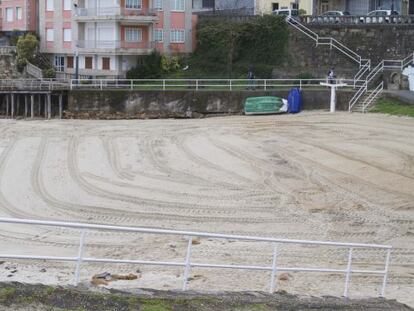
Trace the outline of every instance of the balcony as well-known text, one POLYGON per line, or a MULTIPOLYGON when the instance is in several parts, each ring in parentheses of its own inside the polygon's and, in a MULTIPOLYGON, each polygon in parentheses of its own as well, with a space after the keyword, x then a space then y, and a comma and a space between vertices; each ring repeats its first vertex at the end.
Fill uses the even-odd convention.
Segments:
POLYGON ((155 47, 155 43, 150 41, 142 42, 113 41, 79 40, 81 41, 77 41, 77 47, 79 52, 90 53, 104 53, 120 55, 146 55, 151 53, 155 47))
POLYGON ((88 8, 76 8, 75 13, 73 19, 77 21, 115 20, 118 21, 136 23, 152 23, 158 21, 157 10, 151 8, 131 9, 123 8, 119 7, 110 7, 88 8))

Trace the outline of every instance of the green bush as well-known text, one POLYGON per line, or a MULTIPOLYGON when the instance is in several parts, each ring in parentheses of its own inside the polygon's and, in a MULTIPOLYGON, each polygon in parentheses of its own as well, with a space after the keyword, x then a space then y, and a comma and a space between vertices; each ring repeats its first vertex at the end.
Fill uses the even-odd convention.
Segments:
POLYGON ((35 35, 29 34, 24 35, 26 36, 20 36, 17 41, 16 47, 17 55, 17 64, 19 69, 21 70, 23 69, 27 62, 31 62, 35 59, 38 48, 39 42, 35 35))
POLYGON ((202 74, 205 78, 209 76, 232 78, 246 77, 248 68, 251 66, 257 78, 269 78, 274 67, 282 63, 287 57, 288 31, 287 26, 283 18, 279 16, 265 15, 265 16, 252 18, 242 22, 224 18, 204 18, 200 20, 197 29, 197 48, 194 54, 190 58, 189 62, 190 66, 190 70, 189 74, 198 75, 202 74))
POLYGON ((41 72, 43 72, 43 78, 47 78, 51 79, 56 77, 56 73, 55 69, 51 68, 47 68, 49 69, 45 69, 41 72))
POLYGON ((161 56, 158 52, 154 52, 144 58, 141 65, 138 65, 129 70, 126 75, 127 79, 158 79, 162 77, 161 56))

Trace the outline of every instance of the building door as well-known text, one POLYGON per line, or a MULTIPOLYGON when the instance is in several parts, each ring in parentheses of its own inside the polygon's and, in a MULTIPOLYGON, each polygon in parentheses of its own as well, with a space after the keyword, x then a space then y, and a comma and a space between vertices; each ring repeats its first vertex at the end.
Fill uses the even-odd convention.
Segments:
POLYGON ((323 12, 329 11, 329 4, 328 0, 322 0, 321 3, 320 10, 320 14, 325 13, 323 12))
POLYGON ((93 69, 93 57, 85 57, 85 69, 93 69))

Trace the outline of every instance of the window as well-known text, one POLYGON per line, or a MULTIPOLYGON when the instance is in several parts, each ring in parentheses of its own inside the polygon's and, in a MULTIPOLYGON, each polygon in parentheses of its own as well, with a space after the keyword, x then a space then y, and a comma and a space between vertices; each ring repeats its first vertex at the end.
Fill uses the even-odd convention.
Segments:
POLYGON ((54 0, 46 0, 46 11, 54 11, 54 0))
POLYGON ((6 16, 6 21, 9 22, 13 22, 14 18, 13 17, 13 8, 6 8, 6 12, 5 10, 6 16))
POLYGON ((54 66, 56 70, 56 71, 61 72, 65 71, 64 70, 64 62, 65 58, 62 56, 55 56, 54 59, 54 66))
POLYGON ((295 9, 295 10, 299 9, 299 7, 298 3, 294 2, 296 3, 291 3, 291 9, 295 9))
POLYGON ((16 19, 18 20, 22 20, 22 8, 20 7, 16 7, 16 19))
POLYGON ((142 7, 142 0, 126 0, 125 5, 126 8, 129 9, 141 9, 142 7))
POLYGON ((272 11, 278 10, 279 8, 279 3, 272 3, 272 11))
POLYGON ((173 43, 184 43, 185 41, 185 31, 181 29, 174 29, 176 30, 171 30, 170 37, 170 42, 173 43))
POLYGON ((74 68, 74 57, 72 56, 67 56, 67 68, 74 68))
POLYGON ((93 58, 91 57, 85 57, 85 69, 93 69, 92 62, 93 64, 93 58))
POLYGON ((171 10, 174 11, 184 11, 184 6, 185 8, 184 2, 186 0, 170 0, 172 1, 171 10))
POLYGON ((142 40, 142 29, 138 28, 125 28, 125 40, 128 42, 141 42, 142 40))
POLYGON ((164 0, 154 0, 154 8, 160 11, 163 9, 163 3, 162 1, 164 0))
POLYGON ((202 0, 202 7, 203 9, 208 8, 214 8, 215 2, 214 0, 202 0))
POLYGON ((54 29, 47 29, 46 32, 46 41, 51 42, 55 41, 54 40, 54 29))
POLYGON ((71 42, 72 40, 72 36, 71 29, 63 29, 63 41, 66 42, 71 42))
POLYGON ((102 69, 105 70, 110 70, 110 58, 106 57, 103 57, 102 60, 102 69))
POLYGON ((163 29, 155 29, 154 32, 154 41, 159 42, 163 42, 163 29))
POLYGON ((68 11, 70 11, 72 8, 72 0, 64 0, 63 5, 63 10, 68 11))

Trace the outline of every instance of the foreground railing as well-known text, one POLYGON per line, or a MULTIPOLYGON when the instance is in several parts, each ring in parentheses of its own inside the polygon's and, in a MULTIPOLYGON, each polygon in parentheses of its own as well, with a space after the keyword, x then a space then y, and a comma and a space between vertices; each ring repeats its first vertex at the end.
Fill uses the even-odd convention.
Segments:
POLYGON ((382 286, 379 295, 384 296, 386 285, 391 252, 392 247, 387 245, 319 241, 284 239, 236 235, 219 234, 200 232, 158 229, 104 225, 64 222, 9 218, 0 218, 0 223, 7 224, 18 224, 34 226, 45 226, 61 228, 81 229, 77 256, 60 256, 25 255, 9 254, 0 254, 0 258, 9 259, 38 260, 72 262, 76 263, 74 284, 77 285, 80 280, 80 271, 83 263, 111 263, 134 264, 158 266, 179 267, 184 267, 182 289, 186 290, 188 286, 188 281, 191 268, 230 269, 261 271, 266 271, 271 272, 271 277, 269 281, 269 290, 272 294, 275 289, 275 280, 277 273, 284 271, 307 272, 335 273, 345 275, 344 294, 345 298, 349 296, 349 286, 351 274, 366 274, 379 275, 383 277, 382 286), (84 254, 86 234, 90 231, 103 231, 128 232, 161 235, 171 235, 183 237, 188 239, 186 255, 184 261, 179 262, 175 261, 156 261, 150 260, 106 258, 85 257, 84 254), (273 252, 271 260, 271 266, 223 264, 219 263, 215 264, 209 263, 195 262, 191 259, 193 240, 196 238, 223 239, 228 239, 240 241, 259 242, 268 242, 273 252), (279 254, 278 247, 283 244, 288 244, 327 246, 348 249, 347 264, 343 269, 298 267, 286 267, 278 265, 279 254), (386 253, 384 266, 384 270, 364 270, 352 268, 353 250, 358 248, 369 249, 382 249, 386 253))
MULTIPOLYGON (((196 91, 209 90, 235 91, 240 90, 260 90, 267 91, 280 89, 297 88, 301 89, 308 88, 322 88, 320 82, 326 82, 326 78, 323 79, 257 79, 253 80, 243 79, 148 79, 150 80, 142 79, 74 79, 70 80, 70 89, 97 89, 102 90, 113 89, 161 91, 178 90, 192 90, 196 91)), ((336 83, 344 83, 348 84, 350 88, 354 86, 354 80, 338 79, 336 83)), ((362 83, 364 81, 358 81, 362 83)))

